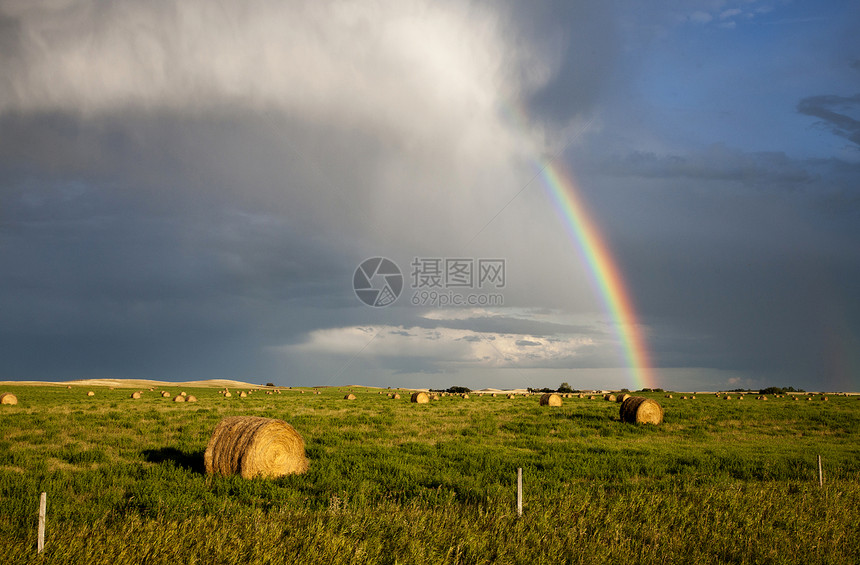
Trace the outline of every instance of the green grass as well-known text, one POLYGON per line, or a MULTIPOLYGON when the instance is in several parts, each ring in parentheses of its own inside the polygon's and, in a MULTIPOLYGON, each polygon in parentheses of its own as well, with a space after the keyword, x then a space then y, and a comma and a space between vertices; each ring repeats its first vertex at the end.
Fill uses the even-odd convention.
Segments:
POLYGON ((352 402, 336 389, 317 395, 286 391, 282 394, 223 399, 212 389, 188 389, 201 401, 182 405, 146 392, 142 400, 130 400, 130 390, 98 389, 91 399, 79 388, 8 386, 20 403, 0 409, 0 545, 7 563, 545 563, 859 563, 860 552, 860 398, 831 397, 830 401, 724 401, 708 395, 689 401, 653 395, 667 410, 662 426, 635 426, 618 421, 618 405, 601 400, 566 399, 562 408, 538 407, 537 398, 446 398, 421 406, 360 390, 352 402), (229 415, 257 415, 288 420, 304 436, 311 465, 308 474, 271 480, 205 476, 201 457, 214 425, 229 415), (37 502, 41 491, 49 496, 45 554, 36 557, 37 502), (524 517, 516 518, 515 468, 524 468, 524 517), (817 455, 823 456, 826 484, 818 486, 817 455))

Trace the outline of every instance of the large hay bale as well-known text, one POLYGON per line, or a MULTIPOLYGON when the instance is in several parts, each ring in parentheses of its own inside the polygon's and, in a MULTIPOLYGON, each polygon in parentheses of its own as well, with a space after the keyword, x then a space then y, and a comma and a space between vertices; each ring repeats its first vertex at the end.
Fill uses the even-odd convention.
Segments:
POLYGON ((292 426, 281 420, 249 416, 226 417, 217 425, 207 445, 204 455, 205 473, 226 475, 239 474, 242 478, 263 477, 276 477, 291 474, 301 474, 306 472, 309 466, 302 437, 292 426))
POLYGON ((621 404, 620 411, 620 416, 622 421, 630 423, 653 424, 662 424, 664 412, 661 406, 654 400, 643 397, 630 397, 621 404))
POLYGON ((247 397, 247 393, 245 391, 241 391, 239 395, 242 399, 243 398, 247 397))
POLYGON ((140 399, 141 397, 141 393, 138 391, 136 391, 131 394, 131 398, 134 399, 140 399))
POLYGON ((353 394, 349 393, 351 394, 347 394, 344 398, 346 400, 355 400, 357 397, 353 394))
POLYGON ((193 395, 190 395, 186 397, 186 402, 197 402, 197 398, 193 395))
POLYGON ((12 393, 2 393, 0 396, 0 404, 5 405, 17 405, 18 401, 17 397, 12 393))
POLYGON ((420 391, 412 394, 410 400, 413 403, 417 403, 422 404, 430 402, 430 398, 428 394, 420 391))
POLYGON ((616 402, 618 403, 622 403, 627 399, 631 397, 631 395, 629 394, 623 393, 625 394, 621 394, 616 397, 616 402))
POLYGON ((182 391, 181 393, 180 391, 180 395, 184 397, 188 396, 187 395, 186 392, 182 391))
POLYGON ((168 398, 171 396, 169 392, 165 391, 164 390, 161 394, 162 397, 164 398, 168 398))
POLYGON ((562 401, 561 397, 557 394, 551 393, 545 393, 540 397, 539 406, 562 406, 562 401))
POLYGON ((394 393, 392 397, 392 399, 400 399, 401 397, 398 393, 394 393))
POLYGON ((463 393, 462 396, 463 399, 468 399, 470 398, 469 394, 465 393, 463 393))
POLYGON ((181 395, 178 395, 174 397, 173 401, 178 403, 185 402, 187 398, 181 395))
POLYGON ((224 393, 224 397, 227 398, 228 398, 232 397, 232 393, 231 393, 228 391, 224 393))
POLYGON ((88 397, 91 397, 95 395, 96 394, 92 391, 88 391, 87 394, 88 397))
POLYGON ((616 401, 616 397, 615 395, 610 393, 611 394, 605 394, 604 396, 604 400, 614 402, 616 401))

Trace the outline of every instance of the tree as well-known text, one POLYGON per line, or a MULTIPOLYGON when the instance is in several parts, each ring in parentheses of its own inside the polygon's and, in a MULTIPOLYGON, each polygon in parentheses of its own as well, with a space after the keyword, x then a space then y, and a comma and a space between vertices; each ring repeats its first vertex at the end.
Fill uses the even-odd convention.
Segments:
POLYGON ((566 382, 562 382, 559 386, 557 390, 557 392, 562 393, 571 393, 574 391, 573 390, 570 385, 566 382))

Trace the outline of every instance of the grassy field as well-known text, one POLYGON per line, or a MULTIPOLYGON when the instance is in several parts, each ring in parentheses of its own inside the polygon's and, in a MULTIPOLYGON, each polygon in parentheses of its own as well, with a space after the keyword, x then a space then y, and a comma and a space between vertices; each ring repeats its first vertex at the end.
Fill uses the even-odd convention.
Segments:
POLYGON ((343 401, 346 390, 326 389, 320 396, 286 389, 283 394, 224 399, 213 389, 184 389, 200 401, 184 405, 145 391, 141 400, 131 400, 129 389, 94 388, 95 397, 86 397, 86 388, 7 386, 2 391, 18 395, 18 406, 0 406, 0 546, 5 563, 657 563, 860 563, 860 397, 832 397, 828 400, 726 400, 700 395, 695 401, 650 394, 665 407, 665 423, 656 427, 620 423, 617 404, 602 400, 566 399, 560 408, 539 407, 537 397, 447 397, 423 406, 390 399, 374 390, 350 389, 358 399, 343 401), (205 476, 202 453, 216 422, 230 415, 257 415, 287 420, 304 436, 311 465, 308 474, 271 480, 205 476), (36 556, 38 498, 47 492, 46 551, 36 556), (516 517, 516 467, 524 468, 524 516, 516 517), (824 461, 825 486, 819 488, 817 455, 824 461))

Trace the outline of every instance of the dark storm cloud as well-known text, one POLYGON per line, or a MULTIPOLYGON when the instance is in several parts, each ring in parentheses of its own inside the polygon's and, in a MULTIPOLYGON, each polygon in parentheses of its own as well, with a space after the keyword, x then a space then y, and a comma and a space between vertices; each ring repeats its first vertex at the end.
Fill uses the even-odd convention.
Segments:
POLYGON ((709 147, 705 151, 671 155, 658 155, 654 153, 637 151, 622 155, 614 155, 593 161, 578 157, 579 170, 598 169, 605 174, 660 179, 680 178, 710 180, 736 181, 749 185, 777 186, 785 188, 806 184, 815 179, 815 173, 808 170, 804 163, 792 158, 781 152, 764 152, 748 153, 717 144, 709 147))
POLYGON ((852 113, 857 114, 860 110, 860 94, 846 97, 834 95, 821 95, 804 98, 797 104, 797 111, 805 115, 819 118, 824 121, 818 122, 837 136, 844 137, 860 147, 860 121, 847 114, 852 113))
POLYGON ((519 32, 525 34, 542 55, 542 62, 552 67, 551 79, 528 96, 527 105, 533 118, 552 123, 554 128, 575 116, 590 111, 611 79, 619 49, 617 22, 612 6, 605 2, 591 0, 576 2, 561 0, 550 0, 538 2, 515 3, 513 13, 519 32))

